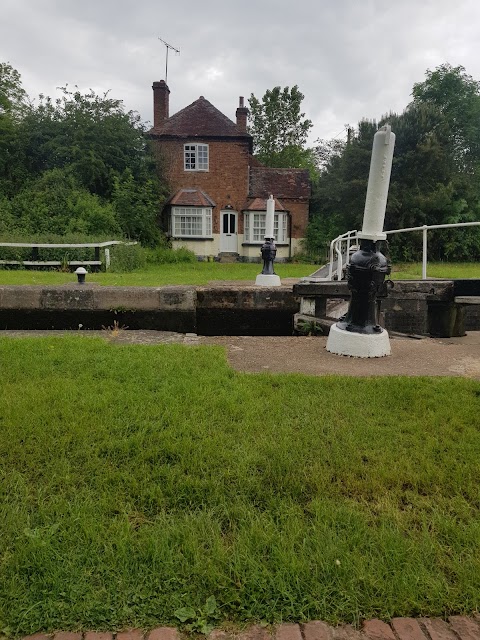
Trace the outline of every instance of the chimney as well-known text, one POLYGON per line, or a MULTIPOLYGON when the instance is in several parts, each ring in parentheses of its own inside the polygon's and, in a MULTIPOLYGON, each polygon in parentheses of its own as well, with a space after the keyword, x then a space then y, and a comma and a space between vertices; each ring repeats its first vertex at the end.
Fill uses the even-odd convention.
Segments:
POLYGON ((170 91, 165 81, 161 80, 162 81, 155 81, 152 86, 154 97, 154 128, 160 128, 169 117, 169 97, 170 91))
POLYGON ((239 106, 236 111, 236 122, 237 126, 241 131, 246 132, 247 130, 247 118, 249 111, 244 105, 244 97, 240 96, 239 99, 239 106))

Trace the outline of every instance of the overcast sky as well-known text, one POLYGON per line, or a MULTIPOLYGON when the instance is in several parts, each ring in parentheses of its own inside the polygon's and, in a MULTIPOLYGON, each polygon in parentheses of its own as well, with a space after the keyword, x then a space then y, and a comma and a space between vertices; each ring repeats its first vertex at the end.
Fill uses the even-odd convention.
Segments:
POLYGON ((356 125, 361 118, 378 118, 391 110, 401 112, 408 104, 413 83, 424 80, 425 71, 445 62, 464 66, 469 74, 480 81, 480 2, 476 0, 321 0, 202 0, 34 0, 0 0, 0 61, 8 62, 21 73, 24 88, 32 99, 40 93, 56 97, 56 87, 68 84, 102 92, 110 89, 110 96, 124 100, 125 108, 138 111, 144 121, 152 121, 152 81, 165 79, 165 48, 158 37, 180 50, 179 56, 170 50, 168 69, 171 115, 203 95, 233 121, 240 94, 247 99, 253 93, 260 99, 269 88, 297 85, 304 96, 303 111, 315 123, 309 139, 343 137, 344 124, 356 125))

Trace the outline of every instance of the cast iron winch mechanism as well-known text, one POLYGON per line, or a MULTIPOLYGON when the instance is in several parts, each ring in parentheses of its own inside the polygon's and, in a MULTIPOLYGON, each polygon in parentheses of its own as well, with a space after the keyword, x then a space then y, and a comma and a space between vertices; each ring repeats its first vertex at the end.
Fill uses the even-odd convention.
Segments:
POLYGON ((362 334, 377 334, 383 331, 379 323, 380 302, 376 299, 378 295, 386 296, 386 283, 394 284, 389 280, 385 282, 385 277, 391 273, 391 267, 386 257, 379 251, 378 242, 368 239, 361 239, 359 250, 352 254, 350 261, 346 268, 348 287, 351 292, 351 297, 347 313, 339 319, 337 325, 339 329, 362 334))

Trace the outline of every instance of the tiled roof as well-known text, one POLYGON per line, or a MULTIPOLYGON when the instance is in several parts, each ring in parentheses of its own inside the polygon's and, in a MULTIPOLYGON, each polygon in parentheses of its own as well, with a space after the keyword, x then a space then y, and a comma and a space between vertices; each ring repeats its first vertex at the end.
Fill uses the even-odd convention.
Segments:
POLYGON ((184 188, 176 192, 169 200, 167 204, 179 206, 198 207, 216 207, 215 203, 206 193, 201 190, 192 188, 184 188))
POLYGON ((206 99, 202 95, 199 99, 170 117, 160 127, 151 129, 150 134, 155 135, 182 137, 230 137, 251 139, 250 134, 238 128, 235 123, 228 118, 206 99))
MULTIPOLYGON (((256 198, 248 201, 242 210, 247 211, 261 211, 266 212, 266 198, 256 198)), ((286 211, 286 210, 282 203, 278 199, 274 198, 275 206, 275 211, 286 211)))
POLYGON ((311 192, 311 188, 309 174, 308 170, 304 169, 270 168, 250 166, 249 195, 252 198, 260 198, 267 199, 271 193, 276 198, 309 199, 311 192))

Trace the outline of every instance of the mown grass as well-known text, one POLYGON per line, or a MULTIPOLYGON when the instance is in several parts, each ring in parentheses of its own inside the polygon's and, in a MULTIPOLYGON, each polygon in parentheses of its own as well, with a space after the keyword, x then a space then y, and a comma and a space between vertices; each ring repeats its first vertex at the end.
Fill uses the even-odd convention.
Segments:
POLYGON ((354 623, 362 618, 471 612, 478 607, 480 588, 480 384, 464 379, 306 377, 301 375, 242 374, 231 371, 220 348, 176 345, 117 346, 97 338, 0 339, 1 385, 0 408, 0 630, 15 635, 59 629, 115 629, 177 623, 174 612, 181 607, 201 608, 210 596, 216 597, 218 621, 327 619, 354 623))
MULTIPOLYGON (((106 272, 87 275, 87 282, 98 283, 102 285, 117 286, 152 286, 175 285, 204 285, 212 281, 224 280, 229 281, 247 280, 254 284, 256 276, 262 271, 262 265, 253 263, 220 263, 196 262, 174 264, 148 265, 141 270, 125 273, 106 272)), ((22 285, 27 284, 42 284, 49 285, 62 284, 76 281, 76 274, 53 271, 0 270, 0 284, 22 285)), ((307 276, 315 270, 315 265, 295 264, 288 263, 276 266, 276 271, 282 278, 307 276)))
MULTIPOLYGON (((152 286, 175 285, 205 285, 212 281, 238 281, 243 280, 254 283, 256 277, 261 271, 261 264, 238 263, 226 264, 218 263, 196 262, 158 265, 148 265, 143 269, 127 273, 104 273, 88 274, 87 282, 111 286, 152 286)), ((76 281, 75 274, 56 271, 11 270, 0 269, 0 285, 50 285, 63 284, 76 281)), ((440 278, 480 278, 480 266, 475 263, 430 263, 428 267, 428 276, 440 278)), ((298 278, 310 275, 319 267, 315 265, 288 263, 276 265, 276 272, 283 278, 298 278)), ((394 265, 392 279, 420 279, 422 270, 421 263, 407 263, 394 265)))
MULTIPOLYGON (((461 279, 476 278, 480 278, 480 265, 477 263, 428 263, 427 268, 427 277, 432 278, 457 278, 461 279)), ((393 265, 392 279, 422 279, 422 263, 402 263, 393 265)))

